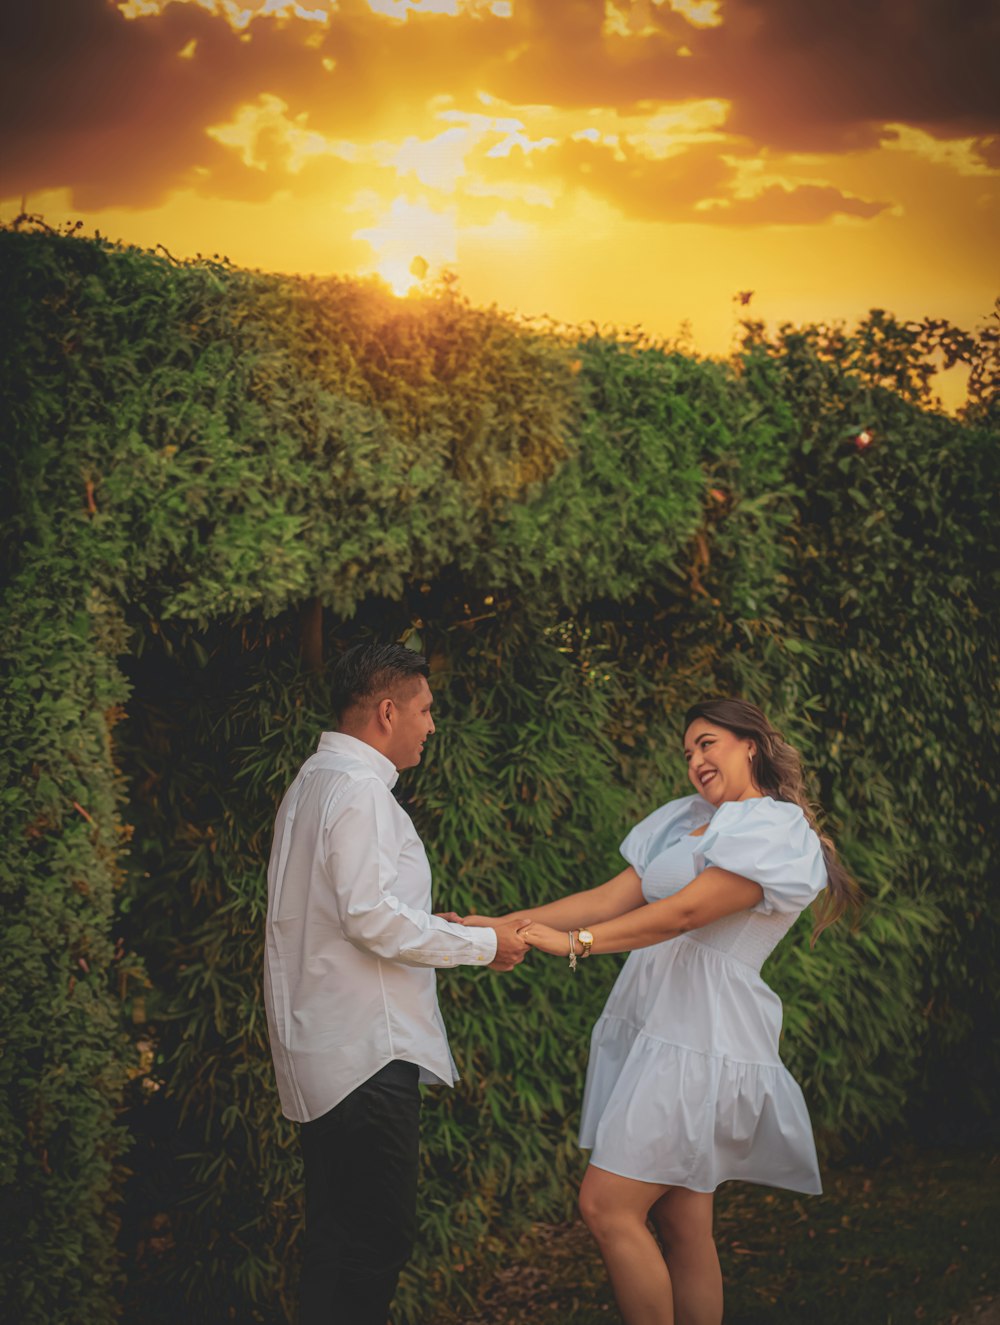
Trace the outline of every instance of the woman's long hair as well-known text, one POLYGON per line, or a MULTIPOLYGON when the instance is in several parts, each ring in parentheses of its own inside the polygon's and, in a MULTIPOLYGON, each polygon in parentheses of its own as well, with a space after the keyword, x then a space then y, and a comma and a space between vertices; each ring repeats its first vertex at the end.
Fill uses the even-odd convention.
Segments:
POLYGON ((760 708, 742 699, 718 698, 696 704, 689 709, 685 717, 684 732, 698 717, 725 728, 743 739, 752 739, 757 747, 750 765, 754 781, 761 791, 775 800, 798 804, 819 838, 828 875, 828 887, 814 905, 815 922, 811 942, 815 943, 820 933, 850 909, 855 926, 863 904, 863 892, 840 860, 833 842, 817 823, 818 808, 807 799, 800 755, 770 723, 760 708))

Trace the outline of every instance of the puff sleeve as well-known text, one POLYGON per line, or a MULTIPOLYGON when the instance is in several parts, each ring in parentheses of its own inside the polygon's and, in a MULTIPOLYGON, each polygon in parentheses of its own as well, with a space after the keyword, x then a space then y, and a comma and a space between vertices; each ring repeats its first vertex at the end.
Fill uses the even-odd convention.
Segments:
POLYGON ((695 868, 699 873, 710 866, 716 866, 751 879, 763 888, 763 898, 751 909, 766 916, 775 913, 796 914, 810 904, 827 885, 826 867, 819 839, 799 805, 763 798, 725 803, 718 808, 694 855, 695 868))
POLYGON ((649 862, 686 834, 703 825, 713 816, 713 806, 696 794, 668 802, 654 811, 633 828, 621 843, 620 851, 625 860, 634 867, 640 878, 644 875, 649 862))

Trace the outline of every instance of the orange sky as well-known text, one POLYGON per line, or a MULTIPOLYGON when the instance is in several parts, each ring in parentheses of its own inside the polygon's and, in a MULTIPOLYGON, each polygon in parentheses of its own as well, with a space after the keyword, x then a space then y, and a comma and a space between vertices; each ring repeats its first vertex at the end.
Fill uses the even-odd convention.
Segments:
POLYGON ((987 315, 1000 288, 1000 6, 990 0, 525 0, 25 0, 8 8, 0 71, 3 90, 0 217, 9 221, 26 204, 52 224, 78 218, 109 236, 186 255, 221 253, 239 263, 273 270, 350 274, 377 271, 405 290, 414 256, 426 259, 429 279, 447 265, 471 300, 564 321, 635 326, 673 337, 686 325, 694 349, 724 354, 734 341, 734 292, 754 289, 751 312, 772 322, 855 318, 877 305, 905 317, 944 316, 970 328, 987 315))

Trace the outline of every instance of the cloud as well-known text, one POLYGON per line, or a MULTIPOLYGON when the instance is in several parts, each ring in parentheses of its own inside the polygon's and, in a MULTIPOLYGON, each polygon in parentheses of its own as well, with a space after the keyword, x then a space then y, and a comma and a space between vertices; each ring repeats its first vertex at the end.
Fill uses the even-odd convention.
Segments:
MULTIPOLYGON (((79 0, 68 6, 57 0, 33 0, 11 11, 0 71, 3 94, 0 128, 5 144, 4 176, 23 193, 70 185, 80 206, 152 205, 172 189, 192 185, 214 174, 229 175, 227 153, 207 137, 207 126, 226 120, 241 101, 243 87, 261 88, 306 78, 309 52, 297 37, 273 24, 267 44, 246 41, 224 21, 196 5, 173 5, 162 14, 130 22, 104 0, 79 0)), ((250 193, 260 192, 251 179, 250 193)))
POLYGON ((23 0, 10 8, 0 66, 0 130, 6 186, 15 194, 69 187, 79 208, 151 207, 182 187, 215 197, 264 200, 281 190, 337 197, 407 173, 410 191, 417 184, 481 199, 523 187, 517 207, 558 204, 559 191, 588 190, 634 218, 753 224, 814 224, 833 215, 874 216, 887 205, 836 191, 814 164, 808 182, 792 179, 742 200, 723 155, 774 159, 791 153, 846 154, 886 141, 928 155, 928 141, 962 140, 948 159, 956 170, 1000 165, 1000 11, 991 0, 967 0, 959 11, 939 0, 842 0, 836 7, 793 0, 654 0, 519 0, 509 8, 482 0, 407 0, 386 17, 363 0, 245 0, 214 7, 206 1, 130 0, 128 20, 111 0, 23 0), (493 138, 467 112, 492 101, 521 126, 493 138), (612 149, 603 128, 597 141, 575 140, 566 120, 575 115, 574 127, 631 122, 612 149), (668 118, 690 102, 710 109, 683 131, 668 118), (562 117, 559 133, 539 124, 562 117))
POLYGON ((891 204, 850 196, 829 185, 793 185, 772 184, 752 197, 727 200, 714 200, 700 212, 700 218, 709 223, 744 225, 801 225, 818 224, 839 216, 870 219, 885 211, 891 204))
POLYGON ((943 138, 987 132, 1000 125, 1000 84, 994 75, 1000 61, 1000 12, 991 0, 970 0, 958 9, 942 0, 841 0, 834 4, 803 4, 798 0, 745 0, 726 9, 727 24, 698 38, 709 49, 713 75, 721 80, 721 93, 733 102, 730 130, 773 147, 789 150, 851 150, 878 142, 886 122, 915 124, 943 138))
POLYGON ((531 0, 523 6, 527 39, 495 65, 497 93, 514 102, 555 99, 558 105, 603 105, 624 111, 641 103, 713 97, 731 102, 730 130, 758 144, 788 151, 845 151, 877 144, 883 123, 906 122, 943 137, 986 135, 1000 131, 1000 11, 993 0, 969 0, 958 9, 942 0, 841 0, 836 4, 811 4, 798 0, 726 0, 722 24, 696 29, 663 5, 644 6, 645 21, 635 36, 603 34, 601 5, 569 0, 531 0))
MULTIPOLYGON (((366 6, 347 0, 326 24, 266 14, 239 28, 198 4, 171 4, 160 12, 129 20, 105 0, 25 0, 12 11, 0 57, 0 131, 4 144, 3 175, 12 191, 29 193, 69 185, 81 206, 115 205, 150 206, 178 187, 201 187, 211 178, 234 180, 227 153, 206 132, 212 126, 232 122, 242 107, 268 95, 285 103, 293 117, 307 110, 313 131, 331 137, 395 136, 425 119, 427 101, 446 90, 474 97, 474 74, 501 19, 472 23, 439 15, 412 16, 404 23, 373 14, 366 6)), ((255 178, 244 185, 254 197, 281 185, 255 178)))
POLYGON ((975 142, 975 154, 979 161, 993 171, 1000 171, 1000 135, 980 139, 975 142))
POLYGON ((665 159, 653 159, 641 154, 627 144, 604 144, 581 138, 576 141, 568 141, 523 163, 524 172, 545 181, 559 180, 564 189, 585 191, 610 203, 625 216, 634 219, 663 222, 693 219, 692 209, 699 200, 717 193, 732 175, 732 169, 723 161, 718 145, 714 143, 691 147, 665 159))
MULTIPOLYGON (((596 135, 582 135, 520 163, 519 180, 535 179, 541 187, 567 195, 582 190, 612 206, 627 219, 651 222, 726 225, 818 225, 838 215, 870 220, 892 204, 853 196, 828 184, 768 177, 758 183, 753 179, 758 160, 734 158, 725 144, 712 140, 682 147, 669 155, 652 158, 627 139, 599 140, 596 135)), ((476 169, 483 170, 489 163, 479 162, 476 169)))

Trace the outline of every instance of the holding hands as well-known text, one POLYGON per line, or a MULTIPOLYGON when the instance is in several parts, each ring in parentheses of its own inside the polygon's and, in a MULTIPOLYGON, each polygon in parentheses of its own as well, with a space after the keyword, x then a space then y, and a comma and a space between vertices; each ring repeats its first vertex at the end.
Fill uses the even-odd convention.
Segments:
POLYGON ((505 972, 511 970, 524 959, 527 952, 527 943, 513 924, 493 924, 497 939, 497 947, 495 959, 490 965, 489 969, 505 972))
POLYGON ((570 949, 569 933, 551 928, 536 921, 531 921, 518 930, 520 937, 531 947, 550 955, 565 957, 569 955, 570 949))
MULTIPOLYGON (((568 933, 545 925, 532 919, 529 912, 515 912, 501 918, 491 918, 477 914, 460 917, 450 912, 445 918, 469 926, 495 928, 498 938, 498 961, 500 952, 501 936, 511 932, 523 945, 519 961, 523 959, 528 947, 534 948, 549 955, 567 957, 570 952, 570 942, 568 933)), ((496 970, 513 968, 496 966, 496 970)))
POLYGON ((464 918, 453 912, 437 913, 440 918, 453 923, 494 929, 497 940, 496 956, 488 969, 504 972, 508 972, 523 961, 528 949, 528 944, 519 931, 517 925, 518 920, 522 922, 527 918, 522 916, 507 917, 496 919, 478 915, 472 915, 464 918))

